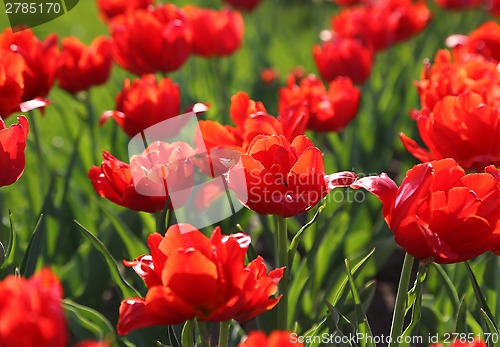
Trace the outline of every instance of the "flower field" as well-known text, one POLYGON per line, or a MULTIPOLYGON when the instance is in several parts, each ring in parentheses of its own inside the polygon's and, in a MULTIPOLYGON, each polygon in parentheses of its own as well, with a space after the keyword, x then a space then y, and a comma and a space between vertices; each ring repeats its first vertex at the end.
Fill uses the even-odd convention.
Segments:
MULTIPOLYGON (((415 1, 407 0, 218 0, 165 2, 148 0, 82 0, 63 15, 32 28, 8 26, 15 3, 0 14, 0 347, 287 346, 500 346, 500 25, 496 23, 500 3, 458 0, 415 1)), ((39 0, 31 15, 45 8, 39 0)))

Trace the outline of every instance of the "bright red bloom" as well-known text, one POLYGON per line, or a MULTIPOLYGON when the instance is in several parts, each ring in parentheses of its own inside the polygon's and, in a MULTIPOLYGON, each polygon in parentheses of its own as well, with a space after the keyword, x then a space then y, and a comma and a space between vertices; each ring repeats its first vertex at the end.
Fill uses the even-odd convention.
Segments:
POLYGON ((57 36, 54 34, 50 35, 42 42, 34 35, 31 29, 27 29, 14 33, 9 27, 0 34, 0 49, 5 50, 10 50, 19 54, 25 60, 25 68, 23 73, 24 89, 22 101, 28 101, 40 97, 45 97, 49 92, 54 82, 56 76, 57 64, 57 59, 59 52, 57 45, 57 36))
POLYGON ((193 54, 199 55, 204 57, 225 56, 230 55, 236 51, 241 45, 244 31, 244 23, 243 18, 239 12, 231 9, 223 9, 219 11, 191 6, 187 6, 183 8, 186 14, 192 34, 192 46, 193 54))
POLYGON ((28 279, 10 275, 0 282, 0 346, 5 347, 67 347, 67 335, 66 320, 60 300, 63 294, 61 285, 58 279, 49 269, 45 268, 28 279))
POLYGON ((431 259, 437 263, 453 263, 465 261, 495 248, 500 242, 500 171, 492 166, 487 167, 484 173, 466 175, 463 169, 452 159, 444 159, 414 166, 407 174, 399 188, 386 174, 361 178, 352 185, 353 188, 364 188, 378 196, 383 205, 383 215, 398 244, 410 254, 419 259, 431 259))
POLYGON ((370 45, 377 51, 385 49, 393 44, 407 39, 424 29, 431 19, 431 14, 425 3, 421 1, 414 3, 409 0, 384 0, 342 10, 338 15, 332 18, 332 27, 338 36, 356 38, 362 40, 366 45, 370 45))
POLYGON ((59 80, 59 86, 63 89, 71 93, 75 93, 83 90, 87 90, 91 87, 103 84, 108 80, 111 70, 112 65, 111 42, 108 38, 101 36, 95 39, 88 48, 75 37, 67 37, 62 42, 62 51, 59 57, 59 64, 57 76, 59 80))
POLYGON ((248 336, 246 340, 238 345, 238 347, 276 347, 299 346, 303 346, 303 344, 299 342, 292 342, 291 335, 292 337, 292 331, 273 331, 268 337, 265 332, 259 331, 252 331, 248 336))
POLYGON ((229 4, 234 7, 245 11, 252 11, 258 6, 261 1, 262 0, 224 0, 225 3, 229 4))
POLYGON ((304 212, 315 206, 329 191, 336 187, 347 186, 355 181, 356 175, 350 172, 346 172, 329 175, 325 175, 324 164, 321 151, 313 145, 309 139, 303 135, 297 136, 291 144, 283 135, 261 135, 256 137, 248 147, 246 154, 241 154, 241 160, 230 169, 228 179, 229 185, 241 202, 250 209, 262 215, 272 214, 284 217, 290 217, 304 212))
POLYGON ((115 17, 110 23, 110 27, 113 43, 113 55, 117 63, 125 69, 139 75, 160 72, 172 72, 181 67, 187 60, 191 52, 191 34, 185 14, 172 4, 167 5, 148 10, 139 10, 128 12, 124 15, 115 17))
POLYGON ((446 41, 447 45, 452 48, 454 59, 458 61, 463 60, 470 60, 477 59, 478 56, 492 62, 496 63, 500 62, 500 25, 492 20, 483 24, 466 36, 457 34, 449 37, 446 41))
POLYGON ((357 112, 360 98, 360 92, 358 88, 354 87, 350 79, 345 77, 340 77, 330 82, 328 92, 323 83, 315 75, 310 75, 305 78, 297 85, 293 76, 289 77, 287 88, 281 88, 279 92, 279 109, 282 112, 291 105, 306 102, 309 109, 309 113, 308 128, 319 132, 340 131, 355 117, 357 112))
POLYGON ((0 118, 5 118, 14 112, 19 109, 19 105, 22 97, 24 88, 23 75, 24 68, 25 68, 23 59, 19 56, 13 53, 5 51, 0 54, 0 118))
POLYGON ((482 2, 481 0, 435 0, 436 3, 441 7, 445 9, 452 10, 466 10, 471 9, 471 8, 480 6, 482 2))
POLYGON ((422 108, 432 111, 436 104, 446 96, 458 96, 464 92, 469 91, 481 94, 486 102, 496 106, 500 106, 500 72, 497 68, 497 64, 478 59, 463 61, 452 61, 449 50, 439 50, 431 66, 427 61, 421 76, 421 80, 416 83, 421 101, 422 108))
MULTIPOLYGON (((460 342, 459 340, 449 345, 448 347, 487 347, 487 346, 484 342, 480 340, 476 340, 473 342, 460 342)), ((445 347, 441 344, 434 344, 429 347, 445 347)))
POLYGON ((278 80, 279 76, 278 72, 276 69, 270 68, 265 68, 260 70, 260 77, 261 81, 265 84, 272 84, 276 82, 278 80))
POLYGON ((363 84, 368 78, 371 71, 373 60, 373 50, 364 45, 360 40, 350 38, 334 37, 332 40, 326 41, 319 45, 313 45, 313 54, 316 66, 323 79, 329 82, 340 76, 349 77, 355 84, 363 84))
POLYGON ((74 347, 110 347, 111 345, 111 343, 110 342, 105 340, 103 341, 99 341, 85 340, 73 346, 74 347))
POLYGON ((484 4, 485 9, 490 12, 490 14, 497 17, 500 16, 500 1, 498 0, 485 0, 483 4, 484 4))
POLYGON ((7 129, 2 119, 0 117, 0 167, 2 168, 0 171, 0 187, 12 184, 18 180, 22 174, 24 170, 26 162, 25 153, 26 141, 28 134, 28 120, 23 116, 18 116, 18 124, 13 124, 7 129))
POLYGON ((131 83, 129 79, 125 80, 122 90, 116 97, 116 110, 104 112, 100 121, 100 125, 104 124, 109 118, 113 118, 128 136, 132 137, 151 126, 163 121, 179 115, 180 111, 180 91, 178 85, 168 78, 162 78, 158 83, 155 75, 145 75, 140 78, 135 80, 131 83))
POLYGON ((417 145, 415 141, 401 134, 401 139, 407 150, 418 159, 423 162, 447 158, 454 158, 460 165, 466 169, 481 171, 488 165, 500 166, 500 109, 485 103, 484 99, 478 94, 472 93, 465 93, 457 97, 451 96, 446 97, 439 102, 431 113, 425 111, 413 113, 413 118, 416 120, 420 135, 429 150, 424 149, 417 145))
MULTIPOLYGON (((139 155, 132 156, 130 165, 119 160, 107 152, 103 152, 104 160, 100 167, 93 166, 88 173, 90 179, 96 192, 101 196, 121 206, 137 211, 158 212, 163 210, 172 192, 182 191, 193 186, 194 169, 191 160, 185 159, 193 156, 193 149, 186 144, 181 142, 168 143, 156 141, 151 144, 139 155)), ((186 196, 179 200, 181 196, 177 193, 175 201, 170 201, 169 208, 173 206, 178 207, 190 197, 186 196)))
POLYGON ((222 235, 218 226, 209 239, 193 226, 186 224, 177 224, 168 228, 164 237, 157 233, 148 236, 148 245, 152 255, 143 255, 131 262, 124 261, 125 265, 133 267, 137 274, 143 278, 149 290, 145 298, 133 298, 124 300, 121 304, 117 330, 121 336, 133 330, 153 325, 179 324, 196 317, 200 321, 222 322, 232 319, 242 322, 261 314, 275 306, 280 298, 270 297, 277 292, 278 284, 283 275, 284 268, 276 269, 267 274, 263 259, 259 257, 245 266, 244 261, 246 252, 251 242, 250 236, 240 233, 229 235, 222 235))
POLYGON ((132 11, 139 9, 146 9, 154 4, 154 0, 96 0, 96 4, 99 11, 103 16, 105 20, 109 20, 119 15, 132 11))

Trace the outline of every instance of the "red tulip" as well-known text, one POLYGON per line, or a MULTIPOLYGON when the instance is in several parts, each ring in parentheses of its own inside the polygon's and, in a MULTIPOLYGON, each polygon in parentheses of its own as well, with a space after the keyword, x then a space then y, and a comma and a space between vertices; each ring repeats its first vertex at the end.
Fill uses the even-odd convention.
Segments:
POLYGON ((493 21, 490 21, 483 24, 466 36, 464 35, 451 35, 446 41, 448 46, 452 47, 453 55, 456 61, 482 58, 495 63, 500 62, 500 25, 493 21))
POLYGON ((225 3, 229 4, 234 7, 245 11, 252 11, 258 6, 261 1, 262 0, 224 0, 225 3))
POLYGON ((484 173, 466 175, 463 169, 452 159, 444 159, 418 165, 409 170, 399 188, 386 174, 361 178, 351 185, 354 188, 364 188, 378 196, 383 205, 383 215, 398 244, 410 254, 419 259, 431 259, 437 263, 454 263, 467 260, 494 249, 500 244, 500 171, 492 166, 487 167, 484 173))
POLYGON ((446 50, 440 50, 436 55, 433 66, 426 62, 422 75, 421 80, 416 83, 420 97, 422 108, 432 111, 436 104, 446 96, 458 96, 464 92, 469 91, 481 94, 488 103, 496 106, 500 106, 500 74, 496 63, 487 62, 482 59, 477 59, 465 61, 452 61, 450 52, 446 50))
POLYGON ((72 347, 110 347, 111 345, 112 344, 108 341, 97 341, 87 340, 76 344, 72 347))
POLYGON ((271 84, 275 83, 278 79, 279 78, 279 74, 277 70, 272 68, 265 68, 260 70, 260 78, 263 84, 271 84))
POLYGON ((222 235, 219 226, 215 229, 210 239, 189 224, 179 224, 169 227, 164 237, 157 233, 150 235, 147 242, 152 255, 143 255, 131 262, 124 261, 125 265, 133 267, 137 274, 143 278, 148 288, 148 292, 145 298, 132 298, 124 300, 121 305, 117 329, 121 336, 133 330, 153 325, 179 324, 196 317, 200 321, 222 322, 232 319, 242 322, 261 314, 275 306, 280 298, 271 297, 277 292, 278 283, 283 275, 284 268, 276 269, 267 274, 263 259, 259 257, 245 266, 245 254, 251 242, 250 236, 240 233, 229 235, 222 235))
POLYGON ((12 184, 18 180, 22 174, 24 170, 26 162, 25 154, 26 140, 28 133, 28 120, 23 116, 18 116, 18 124, 13 124, 7 129, 2 119, 0 117, 0 166, 3 170, 0 170, 0 187, 12 184))
POLYGON ((471 9, 471 8, 480 6, 482 2, 481 0, 436 0, 436 3, 441 7, 448 10, 466 10, 471 9))
POLYGON ((53 34, 48 36, 42 43, 29 28, 15 33, 10 28, 3 31, 0 35, 0 49, 5 50, 10 50, 20 55, 25 60, 25 68, 23 73, 24 89, 22 101, 28 101, 40 97, 45 97, 49 92, 54 82, 56 75, 57 63, 57 59, 59 52, 57 45, 57 36, 53 34))
POLYGON ((367 47, 360 41, 356 39, 336 37, 331 40, 323 42, 322 45, 314 45, 313 50, 313 54, 316 65, 323 79, 329 82, 340 76, 349 77, 355 84, 363 84, 368 78, 371 71, 373 59, 373 53, 372 49, 367 47))
POLYGON ((433 112, 415 112, 413 116, 417 123, 421 138, 430 150, 426 150, 417 145, 415 141, 401 134, 401 139, 407 150, 418 159, 423 162, 437 159, 454 158, 460 165, 466 169, 481 171, 488 165, 500 166, 500 109, 487 104, 480 95, 473 93, 466 93, 457 97, 451 96, 446 97, 437 104, 433 112))
POLYGON ((191 51, 191 34, 185 14, 172 4, 167 4, 156 9, 131 11, 121 16, 115 17, 110 23, 110 28, 113 41, 113 54, 116 62, 126 70, 139 75, 160 72, 172 72, 181 67, 187 60, 191 51))
POLYGON ((279 106, 280 112, 284 112, 286 108, 298 103, 306 102, 309 109, 309 113, 308 128, 319 132, 340 131, 355 117, 357 112, 360 98, 360 91, 354 86, 349 78, 344 77, 340 77, 330 82, 328 92, 323 84, 315 75, 310 75, 305 78, 297 85, 293 76, 289 79, 287 88, 281 88, 279 92, 279 106))
POLYGON ((298 339, 293 339, 294 333, 287 331, 274 331, 267 337, 265 333, 261 331, 252 331, 248 336, 246 340, 238 345, 238 347, 276 347, 299 346, 303 346, 303 343, 298 342, 298 339))
POLYGON ((315 206, 329 191, 336 187, 347 186, 355 181, 356 176, 352 173, 347 172, 330 175, 325 175, 323 159, 321 151, 313 145, 311 141, 302 135, 298 136, 291 143, 282 135, 261 135, 256 137, 248 147, 246 154, 241 154, 241 160, 230 169, 228 178, 229 184, 243 204, 253 211, 263 215, 272 214, 284 217, 290 217, 304 212, 315 206))
POLYGON ((145 75, 140 78, 135 80, 131 83, 129 79, 125 80, 122 90, 116 97, 116 110, 112 111, 106 111, 101 118, 100 125, 104 124, 109 118, 113 118, 128 136, 132 137, 149 127, 171 118, 179 115, 180 111, 180 91, 178 85, 168 78, 162 78, 158 83, 154 75, 145 75))
POLYGON ((90 179, 96 192, 101 196, 119 205, 136 211, 155 212, 162 211, 168 201, 170 209, 180 206, 189 199, 188 191, 193 185, 193 163, 188 159, 194 155, 192 148, 188 145, 180 142, 169 143, 156 141, 151 144, 139 155, 132 156, 130 165, 120 161, 107 152, 103 152, 103 161, 100 167, 93 166, 88 173, 90 179), (174 192, 180 191, 186 194, 177 193, 175 201, 170 201, 169 196, 174 192))
POLYGON ((19 105, 22 97, 24 88, 23 73, 25 67, 23 59, 19 56, 8 51, 5 51, 0 54, 0 118, 5 118, 19 109, 19 105))
POLYGON ((498 0, 485 0, 483 4, 484 4, 485 9, 490 12, 490 14, 497 17, 500 16, 500 1, 498 0))
POLYGON ((204 57, 225 56, 233 54, 241 45, 244 31, 244 23, 243 18, 238 11, 227 9, 223 9, 219 11, 195 7, 190 5, 183 8, 187 16, 192 35, 192 46, 193 54, 199 55, 204 57))
POLYGON ((91 87, 103 84, 108 80, 111 70, 112 65, 111 44, 110 40, 101 35, 95 39, 88 48, 75 37, 67 37, 62 42, 62 51, 59 60, 58 74, 59 86, 63 89, 71 93, 75 93, 83 90, 87 90, 91 87))
POLYGON ((28 279, 10 275, 0 282, 0 346, 5 347, 67 347, 67 332, 65 315, 60 301, 63 295, 61 285, 58 279, 47 267, 28 279))
MULTIPOLYGON (((460 340, 457 340, 457 341, 449 345, 448 347, 487 347, 487 345, 481 340, 476 340, 472 342, 460 342, 460 340)), ((441 344, 434 344, 429 347, 445 347, 441 344)))
POLYGON ((105 20, 109 20, 119 15, 124 14, 130 11, 141 9, 146 9, 154 4, 154 0, 96 0, 96 4, 99 11, 103 16, 105 20))

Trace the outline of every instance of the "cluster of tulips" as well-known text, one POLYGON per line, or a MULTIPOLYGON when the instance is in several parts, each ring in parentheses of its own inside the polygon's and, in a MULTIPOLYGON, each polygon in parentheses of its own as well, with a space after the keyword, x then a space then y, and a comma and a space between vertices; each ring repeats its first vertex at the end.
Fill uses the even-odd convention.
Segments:
MULTIPOLYGON (((364 188, 382 201, 382 214, 396 241, 407 253, 396 304, 391 336, 401 336, 406 305, 405 298, 413 260, 443 264, 462 262, 488 252, 500 253, 500 131, 500 25, 489 21, 468 35, 455 35, 446 40, 451 49, 438 51, 432 64, 426 61, 417 87, 422 109, 410 111, 426 149, 401 132, 401 140, 408 151, 422 163, 409 170, 399 186, 385 173, 360 178, 353 172, 326 173, 322 152, 305 132, 340 132, 355 118, 361 98, 359 86, 369 78, 375 54, 420 32, 431 21, 431 12, 423 1, 393 0, 362 2, 338 0, 345 7, 331 21, 332 29, 321 33, 322 43, 314 45, 312 53, 322 79, 311 74, 304 77, 290 76, 286 85, 278 91, 278 116, 270 115, 263 104, 242 91, 230 97, 230 125, 211 120, 198 120, 192 143, 154 140, 126 163, 105 150, 101 164, 88 169, 89 182, 99 196, 128 209, 154 214, 158 224, 146 240, 150 253, 122 263, 140 275, 148 289, 145 297, 125 297, 120 305, 117 332, 120 336, 148 326, 184 324, 188 343, 195 331, 202 344, 209 344, 206 322, 219 323, 219 346, 226 347, 232 322, 243 323, 274 309, 279 330, 269 334, 253 330, 239 346, 288 346, 294 324, 288 318, 288 287, 292 278, 289 253, 297 250, 290 246, 287 220, 312 209, 336 187, 364 188), (222 176, 226 186, 245 207, 261 215, 273 215, 275 222, 276 267, 269 272, 262 256, 250 256, 251 237, 242 231, 214 229, 209 238, 193 225, 172 222, 165 216, 188 199, 198 171, 210 178, 222 176), (172 191, 182 191, 186 198, 173 201, 172 191)), ((183 111, 199 117, 211 107, 205 104, 181 105, 180 92, 190 88, 158 74, 178 71, 192 54, 208 58, 227 56, 237 51, 243 40, 244 20, 238 9, 252 12, 260 2, 255 0, 225 0, 229 7, 217 10, 189 6, 179 8, 172 4, 155 5, 152 0, 120 1, 97 0, 102 18, 108 24, 110 37, 97 37, 88 47, 72 36, 60 41, 54 34, 41 41, 29 30, 5 30, 0 37, 0 188, 15 183, 24 172, 28 119, 19 115, 18 122, 7 128, 3 120, 16 113, 51 107, 47 96, 54 83, 72 95, 85 94, 92 87, 108 82, 113 62, 138 77, 124 81, 114 110, 103 111, 99 126, 116 126, 106 121, 112 119, 130 139, 147 133, 150 128, 164 121, 174 120, 183 111)), ((58 278, 46 267, 28 279, 11 275, 0 282, 0 347, 42 346, 61 347, 68 345, 68 327, 60 302, 63 296, 58 278)), ((217 186, 196 196, 196 205, 201 209, 227 193, 217 186)), ((440 5, 453 9, 478 2, 440 1, 440 5)), ((77 347, 110 346, 111 341, 82 341, 77 347)), ((485 346, 481 340, 468 345, 485 346)), ((170 129, 173 137, 180 129, 170 129)))

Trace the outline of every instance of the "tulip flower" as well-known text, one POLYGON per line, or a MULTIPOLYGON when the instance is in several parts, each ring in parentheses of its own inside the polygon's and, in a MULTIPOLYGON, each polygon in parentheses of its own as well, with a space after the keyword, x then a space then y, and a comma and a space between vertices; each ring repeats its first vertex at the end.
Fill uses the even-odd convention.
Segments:
POLYGON ((185 63, 191 52, 191 34, 185 14, 172 4, 166 4, 155 9, 130 11, 123 15, 115 17, 110 23, 113 46, 113 55, 116 62, 125 69, 138 75, 160 72, 165 73, 175 71, 185 63))
POLYGON ((154 4, 154 0, 96 0, 96 4, 99 11, 102 15, 106 21, 108 21, 116 16, 140 9, 146 9, 154 4))
MULTIPOLYGON (((448 346, 449 347, 487 347, 487 345, 483 342, 485 341, 479 340, 477 339, 472 342, 461 342, 458 338, 457 341, 456 341, 448 346)), ((428 347, 444 347, 444 345, 442 344, 432 344, 432 345, 428 347)))
POLYGON ((0 35, 0 49, 13 51, 18 54, 24 59, 25 63, 23 74, 24 88, 22 101, 28 101, 33 99, 47 96, 55 80, 57 69, 57 59, 59 52, 57 45, 57 36, 53 34, 49 35, 44 41, 40 41, 33 33, 31 29, 23 30, 15 33, 9 28, 3 31, 0 35))
POLYGON ((417 165, 407 172, 406 176, 399 187, 384 173, 379 176, 363 177, 350 186, 354 188, 364 188, 377 196, 383 204, 383 215, 398 244, 409 254, 421 260, 432 260, 437 263, 455 263, 465 261, 489 251, 497 251, 500 243, 500 177, 500 171, 492 166, 486 167, 484 173, 468 174, 452 159, 445 159, 417 165))
POLYGON ((16 54, 6 51, 0 55, 0 80, 0 118, 5 118, 19 109, 19 105, 23 94, 24 86, 23 78, 24 64, 24 60, 16 54))
POLYGON ((26 141, 28 134, 28 120, 23 116, 18 116, 18 123, 6 128, 5 124, 0 117, 0 166, 3 170, 0 170, 0 187, 12 184, 18 180, 22 174, 24 170, 26 162, 25 153, 26 141))
POLYGON ((224 2, 234 7, 248 12, 252 11, 258 6, 261 1, 262 0, 224 0, 224 2))
POLYGON ((227 9, 223 9, 219 11, 191 6, 186 6, 183 9, 186 14, 192 34, 192 48, 193 54, 205 57, 227 56, 232 54, 241 46, 244 30, 244 23, 243 18, 238 11, 227 9))
POLYGON ((480 6, 482 2, 481 0, 436 0, 436 4, 437 4, 441 7, 448 10, 468 10, 472 8, 480 6))
POLYGON ((110 342, 105 340, 103 341, 96 341, 90 340, 87 340, 80 342, 73 346, 74 347, 110 347, 111 345, 111 343, 110 342))
POLYGON ((130 138, 141 132, 149 127, 168 119, 178 116, 180 112, 180 91, 178 85, 168 78, 163 78, 158 81, 154 75, 145 75, 140 78, 135 80, 131 83, 130 79, 125 80, 122 90, 116 97, 116 110, 104 112, 100 121, 101 127, 109 118, 113 118, 130 138))
POLYGON ((304 212, 315 206, 330 191, 336 187, 347 186, 355 181, 356 176, 354 173, 346 172, 329 175, 325 175, 324 164, 321 151, 313 145, 309 139, 302 135, 296 137, 291 143, 282 135, 258 135, 249 146, 246 153, 241 155, 241 160, 229 170, 228 180, 230 187, 245 206, 262 215, 271 214, 283 217, 290 217, 304 212))
POLYGON ((368 78, 371 71, 373 60, 373 50, 363 44, 360 40, 351 38, 334 37, 333 39, 324 42, 320 45, 313 45, 313 55, 317 68, 323 79, 329 82, 340 76, 349 77, 355 84, 363 84, 368 78))
POLYGON ((61 285, 58 279, 49 269, 45 268, 28 279, 10 275, 0 282, 0 346, 5 347, 67 347, 68 336, 64 311, 60 301, 63 294, 61 285))
POLYGON ((309 112, 308 128, 319 132, 340 131, 355 117, 358 110, 360 96, 360 92, 358 88, 354 87, 350 79, 345 77, 340 77, 330 82, 328 92, 323 84, 315 75, 310 75, 305 78, 297 85, 293 76, 289 77, 287 88, 281 88, 279 92, 279 105, 280 113, 285 111, 287 107, 294 104, 306 102, 309 112))
POLYGON ((401 139, 407 150, 418 159, 423 162, 447 158, 453 158, 465 169, 481 171, 488 165, 500 166, 500 110, 488 104, 481 95, 469 91, 457 97, 453 96, 447 96, 436 105, 433 112, 422 111, 413 113, 413 119, 417 122, 418 130, 423 141, 430 150, 423 149, 414 141, 402 133, 401 139))
POLYGON ((268 337, 265 332, 259 331, 252 331, 248 336, 245 341, 239 344, 238 347, 276 347, 299 346, 304 346, 303 343, 298 342, 297 336, 295 333, 295 340, 294 337, 294 333, 290 331, 273 331, 268 337))
POLYGON ((129 164, 124 163, 105 151, 103 155, 104 160, 100 167, 93 166, 88 173, 90 179, 96 192, 101 196, 119 205, 136 211, 155 212, 162 211, 169 201, 169 208, 179 207, 189 199, 189 190, 193 185, 193 164, 189 158, 193 155, 193 149, 186 144, 181 142, 168 143, 157 141, 149 145, 141 154, 132 156, 129 164), (176 192, 182 192, 175 195, 175 200, 171 199, 170 195, 176 192))
POLYGON ((492 20, 483 24, 473 31, 468 35, 462 35, 458 34, 450 36, 446 41, 447 45, 452 48, 454 58, 458 61, 463 60, 468 60, 482 58, 495 63, 500 62, 500 25, 492 20))
POLYGON ((487 102, 496 106, 500 106, 500 72, 497 68, 497 64, 492 62, 488 62, 483 59, 475 59, 464 61, 453 61, 449 50, 440 50, 436 55, 433 64, 425 63, 421 76, 421 80, 416 83, 421 101, 422 108, 432 111, 437 103, 446 96, 457 96, 467 91, 474 92, 482 95, 487 102))
POLYGON ((111 44, 110 40, 102 36, 95 39, 88 48, 75 37, 67 37, 62 42, 62 50, 60 55, 57 76, 59 80, 59 86, 63 89, 71 93, 87 90, 91 87, 106 83, 110 74, 112 65, 111 44))
POLYGON ((143 278, 148 288, 146 298, 126 298, 121 304, 117 330, 120 335, 124 335, 133 330, 153 325, 179 324, 196 317, 198 321, 223 322, 232 319, 243 322, 272 309, 280 300, 271 296, 277 292, 277 285, 283 274, 284 268, 273 270, 267 274, 263 259, 259 257, 245 266, 244 258, 251 241, 250 237, 242 233, 222 235, 219 226, 215 229, 210 239, 190 224, 177 224, 168 228, 164 237, 157 233, 148 236, 148 244, 151 254, 141 256, 133 261, 124 261, 125 265, 133 268, 137 274, 143 278))

